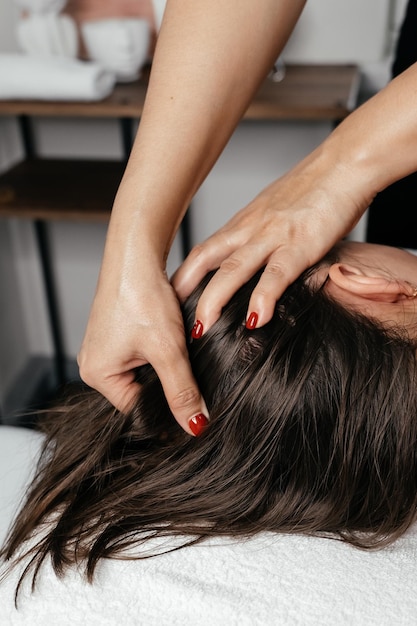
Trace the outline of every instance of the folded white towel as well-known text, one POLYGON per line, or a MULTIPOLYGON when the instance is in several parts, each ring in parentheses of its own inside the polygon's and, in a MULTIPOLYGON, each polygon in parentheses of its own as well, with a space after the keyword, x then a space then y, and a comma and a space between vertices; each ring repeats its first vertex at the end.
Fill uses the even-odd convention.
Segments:
POLYGON ((0 99, 25 99, 79 101, 94 101, 102 99, 110 94, 115 84, 115 75, 96 63, 60 57, 37 56, 31 55, 9 53, 11 54, 0 54, 0 99))
POLYGON ((19 8, 28 12, 29 13, 47 13, 52 12, 57 13, 61 11, 65 6, 67 0, 14 0, 19 8))
MULTIPOLYGON (((146 19, 127 18, 121 19, 107 19, 84 22, 81 26, 82 35, 89 60, 96 62, 104 68, 115 74, 118 81, 128 81, 136 79, 140 74, 142 68, 147 60, 150 42, 150 26, 146 19)), ((77 58, 79 41, 76 23, 70 16, 51 13, 46 14, 32 14, 26 18, 20 19, 17 24, 17 39, 22 50, 31 55, 44 55, 77 58)))
POLYGON ((33 14, 25 18, 18 20, 16 28, 17 40, 21 49, 26 53, 36 55, 40 54, 54 56, 76 58, 78 53, 78 35, 76 23, 70 16, 53 13, 43 14, 33 14))
POLYGON ((85 22, 81 25, 81 29, 85 45, 89 58, 115 73, 118 81, 128 81, 133 80, 139 76, 142 68, 147 60, 150 41, 150 28, 149 23, 146 19, 126 18, 120 19, 108 19, 85 22))

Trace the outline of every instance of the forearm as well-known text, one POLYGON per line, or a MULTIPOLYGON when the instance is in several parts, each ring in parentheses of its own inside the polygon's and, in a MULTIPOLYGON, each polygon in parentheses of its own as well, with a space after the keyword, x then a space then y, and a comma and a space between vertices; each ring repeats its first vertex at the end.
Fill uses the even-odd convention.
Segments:
POLYGON ((417 170, 417 63, 391 82, 382 90, 346 118, 312 156, 323 160, 322 167, 334 171, 335 181, 347 190, 364 209, 377 193, 397 180, 417 170))
POLYGON ((259 85, 284 46, 304 5, 305 0, 207 0, 168 0, 155 55, 144 110, 131 156, 114 206, 109 237, 123 238, 125 244, 137 245, 138 232, 142 241, 146 240, 161 259, 165 257, 184 213, 192 197, 222 151, 259 85))

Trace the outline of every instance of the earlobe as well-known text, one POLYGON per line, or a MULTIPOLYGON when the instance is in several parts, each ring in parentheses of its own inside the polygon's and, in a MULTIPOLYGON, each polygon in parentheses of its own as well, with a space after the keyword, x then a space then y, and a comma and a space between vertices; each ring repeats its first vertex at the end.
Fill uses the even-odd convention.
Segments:
POLYGON ((406 281, 389 277, 373 269, 344 263, 333 263, 329 269, 329 278, 331 282, 339 288, 353 295, 369 300, 383 302, 396 302, 405 298, 411 298, 415 297, 416 291, 415 287, 406 281))

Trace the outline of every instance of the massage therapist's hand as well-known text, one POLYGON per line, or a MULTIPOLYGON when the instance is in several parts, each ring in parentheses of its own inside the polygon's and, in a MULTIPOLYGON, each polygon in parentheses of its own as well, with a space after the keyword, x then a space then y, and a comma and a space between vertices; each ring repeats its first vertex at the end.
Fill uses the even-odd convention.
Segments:
POLYGON ((320 146, 287 173, 264 190, 244 209, 235 215, 225 226, 206 241, 194 249, 173 278, 173 285, 181 299, 185 298, 208 270, 219 268, 202 295, 197 307, 196 316, 206 331, 220 315, 223 306, 244 282, 266 264, 266 268, 252 295, 248 309, 248 327, 262 326, 271 319, 275 303, 287 286, 306 269, 320 259, 336 242, 350 231, 365 211, 376 194, 395 181, 417 170, 417 117, 415 113, 415 102, 417 86, 417 62, 347 117, 320 146))
POLYGON ((207 411, 191 371, 185 343, 183 322, 177 298, 163 271, 143 258, 139 267, 133 266, 131 272, 125 268, 122 275, 108 268, 101 274, 84 339, 78 358, 81 377, 86 383, 105 395, 114 406, 123 411, 128 409, 137 399, 140 387, 135 383, 133 369, 145 363, 151 363, 160 378, 169 405, 179 424, 190 434, 198 434, 199 428, 204 427, 205 420, 199 414, 207 411))
POLYGON ((207 412, 192 375, 186 352, 183 324, 176 295, 164 275, 165 262, 182 218, 197 190, 213 166, 258 88, 280 54, 305 4, 305 0, 204 0, 167 0, 138 131, 112 211, 97 291, 79 358, 80 376, 119 408, 124 409, 134 400, 138 391, 131 369, 148 361, 157 371, 173 414, 183 428, 190 433, 189 419, 207 412))
MULTIPOLYGON (((219 268, 201 296, 196 312, 196 318, 205 332, 219 318, 223 307, 237 290, 261 268, 266 266, 260 279, 251 297, 247 313, 247 324, 249 328, 261 327, 272 318, 276 302, 290 283, 317 261, 354 226, 367 206, 366 199, 360 206, 344 187, 338 188, 330 175, 324 174, 319 184, 317 164, 308 162, 271 184, 245 208, 239 212, 223 227, 203 243, 195 247, 175 274, 172 281, 180 299, 187 297, 208 270, 219 268)), ((340 172, 339 176, 349 176, 340 172)))

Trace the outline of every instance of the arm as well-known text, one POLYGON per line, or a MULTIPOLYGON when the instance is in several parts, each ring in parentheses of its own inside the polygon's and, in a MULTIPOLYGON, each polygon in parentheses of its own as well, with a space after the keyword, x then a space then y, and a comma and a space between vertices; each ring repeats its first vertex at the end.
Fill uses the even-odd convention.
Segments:
POLYGON ((113 207, 97 290, 79 357, 80 374, 86 382, 100 391, 119 408, 127 407, 137 395, 138 388, 134 381, 132 368, 149 361, 160 377, 169 405, 179 423, 189 432, 188 418, 206 410, 192 375, 187 356, 183 326, 176 297, 165 276, 165 262, 175 234, 192 197, 218 157, 258 87, 286 42, 303 7, 304 0, 200 0, 168 0, 156 50, 142 119, 129 161, 113 207))
POLYGON ((182 218, 193 196, 223 149, 261 82, 269 71, 292 30, 304 4, 304 0, 265 0, 255 3, 251 0, 210 0, 196 2, 192 0, 177 0, 173 2, 168 1, 154 59, 144 111, 136 140, 115 208, 123 207, 123 221, 128 210, 146 225, 150 235, 156 236, 159 256, 165 257, 182 218), (159 181, 162 187, 154 189, 159 181))
POLYGON ((365 211, 376 194, 390 184, 417 169, 417 64, 415 64, 345 119, 320 146, 282 177, 266 188, 245 208, 234 216, 227 224, 204 243, 194 249, 174 278, 173 283, 180 297, 185 297, 209 269, 220 268, 204 292, 198 304, 196 315, 206 330, 219 317, 222 308, 239 287, 265 264, 266 268, 250 300, 248 314, 255 313, 255 326, 262 326, 270 320, 277 300, 286 288, 303 270, 317 262, 336 242, 350 231, 365 211))

